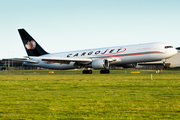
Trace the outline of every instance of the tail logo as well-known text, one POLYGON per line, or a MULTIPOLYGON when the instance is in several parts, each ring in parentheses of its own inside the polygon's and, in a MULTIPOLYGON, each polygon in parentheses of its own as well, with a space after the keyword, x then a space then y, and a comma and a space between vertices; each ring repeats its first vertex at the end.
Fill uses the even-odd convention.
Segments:
POLYGON ((33 40, 29 41, 28 41, 26 45, 25 43, 25 46, 27 50, 31 50, 36 48, 36 42, 33 40))

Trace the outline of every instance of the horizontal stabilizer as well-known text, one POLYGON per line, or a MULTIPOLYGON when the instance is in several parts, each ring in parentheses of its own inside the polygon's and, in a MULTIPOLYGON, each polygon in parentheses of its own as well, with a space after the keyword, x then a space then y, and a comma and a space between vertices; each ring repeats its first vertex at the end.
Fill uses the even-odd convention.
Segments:
POLYGON ((27 59, 21 58, 10 58, 8 59, 3 59, 3 61, 14 61, 23 62, 32 63, 36 64, 39 63, 39 62, 27 59))

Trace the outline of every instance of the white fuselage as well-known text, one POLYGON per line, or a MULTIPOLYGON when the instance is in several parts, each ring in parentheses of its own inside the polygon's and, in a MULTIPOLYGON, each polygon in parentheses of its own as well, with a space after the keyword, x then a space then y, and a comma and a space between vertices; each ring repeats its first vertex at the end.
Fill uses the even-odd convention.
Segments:
MULTIPOLYGON (((93 60, 98 59, 107 59, 111 61, 110 64, 111 65, 115 65, 119 66, 121 65, 134 63, 145 62, 158 61, 164 59, 170 58, 171 57, 177 53, 177 50, 168 44, 162 43, 148 43, 146 44, 141 44, 122 46, 110 47, 93 49, 85 50, 73 51, 67 52, 53 53, 40 56, 41 57, 49 57, 49 58, 53 57, 80 58, 78 59, 85 58, 89 58, 93 60)), ((37 64, 29 63, 26 62, 23 64, 28 65, 42 67, 46 68, 63 70, 66 69, 72 69, 76 68, 74 65, 75 62, 71 62, 68 64, 57 63, 51 62, 42 61, 41 59, 28 59, 31 60, 39 62, 37 64)))

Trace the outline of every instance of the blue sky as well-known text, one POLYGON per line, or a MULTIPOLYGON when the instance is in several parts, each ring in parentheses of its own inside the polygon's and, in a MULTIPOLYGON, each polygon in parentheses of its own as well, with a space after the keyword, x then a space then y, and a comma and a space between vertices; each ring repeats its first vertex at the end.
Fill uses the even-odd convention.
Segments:
POLYGON ((176 47, 180 46, 180 0, 0 0, 0 39, 1 43, 0 52, 0 59, 14 57, 22 57, 27 55, 17 30, 24 27, 42 47, 48 52, 61 52, 84 49, 97 48, 111 46, 117 46, 153 42, 163 42, 168 43, 176 47))

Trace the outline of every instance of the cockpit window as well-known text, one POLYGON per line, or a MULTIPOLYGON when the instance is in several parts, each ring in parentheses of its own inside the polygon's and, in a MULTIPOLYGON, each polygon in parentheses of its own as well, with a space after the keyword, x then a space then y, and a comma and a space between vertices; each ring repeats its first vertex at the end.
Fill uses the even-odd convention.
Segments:
POLYGON ((165 49, 169 48, 173 48, 173 46, 165 46, 165 49))

